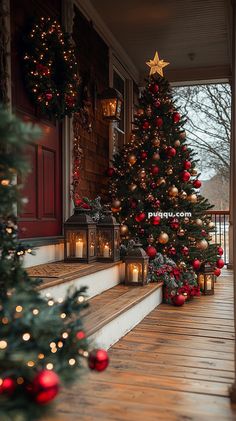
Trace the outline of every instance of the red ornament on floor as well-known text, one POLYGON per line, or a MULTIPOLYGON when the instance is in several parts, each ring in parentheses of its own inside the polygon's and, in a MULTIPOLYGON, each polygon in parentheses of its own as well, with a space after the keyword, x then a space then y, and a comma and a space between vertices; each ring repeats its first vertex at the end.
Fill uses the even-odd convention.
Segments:
POLYGON ((100 371, 104 371, 107 367, 109 363, 109 359, 107 351, 103 349, 96 349, 92 351, 91 351, 88 358, 88 364, 90 369, 93 370, 100 371))
POLYGON ((151 258, 149 259, 152 259, 156 256, 157 252, 156 248, 152 246, 148 246, 146 249, 146 251, 147 255, 151 258))
POLYGON ((184 305, 185 301, 185 296, 181 294, 177 294, 179 295, 175 295, 173 298, 173 300, 172 300, 174 305, 176 306, 180 306, 184 305))
POLYGON ((0 394, 8 394, 6 395, 11 396, 14 392, 16 388, 16 384, 14 380, 12 378, 8 377, 7 377, 3 379, 1 384, 0 385, 0 394))
POLYGON ((33 381, 31 386, 29 388, 30 392, 34 398, 34 399, 38 404, 42 405, 46 404, 54 399, 57 395, 58 394, 60 381, 58 376, 54 371, 48 370, 43 370, 37 374, 33 381))
POLYGON ((216 263, 217 268, 221 269, 224 267, 224 263, 225 264, 223 259, 218 259, 216 263))

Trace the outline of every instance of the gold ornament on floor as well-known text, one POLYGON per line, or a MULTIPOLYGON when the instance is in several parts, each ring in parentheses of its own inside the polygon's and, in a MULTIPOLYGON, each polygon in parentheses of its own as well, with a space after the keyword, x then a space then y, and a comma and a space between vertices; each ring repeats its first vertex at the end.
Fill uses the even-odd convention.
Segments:
POLYGON ((166 244, 169 240, 169 237, 167 233, 163 232, 161 232, 158 238, 158 242, 162 244, 166 244))
POLYGON ((136 163, 137 159, 137 157, 133 154, 132 154, 128 156, 128 162, 131 164, 129 165, 134 165, 136 163))
POLYGON ((159 147, 160 145, 160 139, 156 137, 152 140, 153 147, 154 146, 155 147, 159 147))
POLYGON ((196 246, 198 249, 202 250, 206 250, 208 247, 208 243, 205 239, 201 239, 203 240, 197 241, 196 246))
POLYGON ((156 73, 163 77, 163 68, 170 64, 168 63, 170 62, 166 62, 162 59, 161 61, 159 58, 159 56, 157 50, 154 56, 153 60, 148 60, 150 61, 146 62, 147 66, 151 67, 150 68, 150 73, 148 74, 152 75, 156 73))
POLYGON ((174 143, 175 148, 176 147, 179 147, 181 144, 180 140, 176 140, 174 143))
POLYGON ((129 230, 127 225, 124 224, 120 226, 120 232, 121 236, 126 236, 128 234, 129 230))
POLYGON ((137 186, 136 184, 132 183, 129 185, 129 189, 132 193, 133 192, 136 190, 137 186))
POLYGON ((178 194, 178 188, 174 186, 171 186, 168 190, 168 192, 169 196, 174 197, 176 197, 178 194))
POLYGON ((187 199, 189 201, 192 203, 197 203, 197 195, 196 194, 192 194, 188 196, 187 199))
POLYGON ((185 230, 181 228, 181 229, 178 230, 177 233, 178 236, 181 237, 185 235, 185 230))
POLYGON ((199 218, 198 217, 195 221, 196 225, 201 226, 203 225, 203 221, 199 218))
POLYGON ((166 181, 164 177, 160 177, 157 181, 156 184, 158 186, 167 184, 166 183, 166 181))

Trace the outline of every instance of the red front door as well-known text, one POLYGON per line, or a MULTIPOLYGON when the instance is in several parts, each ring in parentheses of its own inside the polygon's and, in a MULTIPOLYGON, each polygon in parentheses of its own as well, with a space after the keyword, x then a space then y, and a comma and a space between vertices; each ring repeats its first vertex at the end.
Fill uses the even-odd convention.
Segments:
POLYGON ((42 133, 40 139, 28 146, 26 153, 30 160, 31 172, 25 182, 25 186, 22 192, 22 196, 28 198, 28 202, 25 204, 20 216, 20 237, 24 238, 58 236, 62 234, 62 164, 61 125, 45 119, 38 115, 37 111, 34 105, 30 100, 24 84, 24 77, 22 65, 22 38, 27 26, 31 19, 32 11, 37 17, 50 15, 58 19, 60 15, 60 0, 40 2, 33 0, 29 4, 28 0, 23 0, 20 2, 16 0, 11 0, 11 21, 12 43, 11 47, 12 57, 12 97, 13 111, 26 121, 30 121, 40 126, 42 133))

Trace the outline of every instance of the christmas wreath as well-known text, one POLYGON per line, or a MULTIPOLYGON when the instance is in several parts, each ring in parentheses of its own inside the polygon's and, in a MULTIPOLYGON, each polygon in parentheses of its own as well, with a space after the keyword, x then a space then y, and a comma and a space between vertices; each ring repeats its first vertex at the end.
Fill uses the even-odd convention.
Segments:
POLYGON ((58 22, 51 19, 42 17, 38 23, 34 25, 26 38, 26 45, 24 57, 26 86, 34 102, 39 108, 41 112, 57 119, 61 119, 66 116, 70 116, 80 108, 79 97, 79 80, 75 52, 70 40, 70 35, 64 32, 58 22))

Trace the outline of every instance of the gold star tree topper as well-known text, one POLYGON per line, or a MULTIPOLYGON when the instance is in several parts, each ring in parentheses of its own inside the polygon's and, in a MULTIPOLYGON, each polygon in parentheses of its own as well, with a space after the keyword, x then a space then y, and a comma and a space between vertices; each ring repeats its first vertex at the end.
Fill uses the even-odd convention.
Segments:
POLYGON ((160 60, 159 57, 157 50, 154 56, 154 59, 147 62, 146 63, 150 68, 150 75, 157 73, 163 77, 163 68, 170 64, 169 62, 165 62, 164 60, 160 60))

